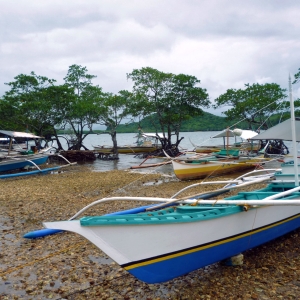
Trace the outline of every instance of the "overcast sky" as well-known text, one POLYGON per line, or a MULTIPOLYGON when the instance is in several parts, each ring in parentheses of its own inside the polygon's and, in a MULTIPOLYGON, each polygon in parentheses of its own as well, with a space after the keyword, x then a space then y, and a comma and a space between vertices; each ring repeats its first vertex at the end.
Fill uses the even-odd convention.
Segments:
MULTIPOLYGON (((182 73, 195 76, 201 81, 201 87, 206 88, 212 101, 230 88, 243 88, 245 83, 277 83, 283 88, 288 88, 288 74, 294 75, 300 67, 300 2, 296 0, 254 0, 248 1, 238 0, 72 0, 0 0, 1 7, 0 14, 1 29, 0 34, 0 96, 8 89, 4 83, 13 81, 15 76, 33 71, 38 75, 43 75, 62 83, 70 65, 75 64, 87 67, 89 74, 98 76, 93 82, 102 87, 105 92, 116 93, 123 89, 131 90, 132 82, 127 81, 126 74, 137 68, 150 67, 166 72, 177 74, 182 73)), ((293 86, 294 97, 300 96, 300 84, 293 86)), ((220 110, 209 109, 211 113, 220 114, 220 110)))

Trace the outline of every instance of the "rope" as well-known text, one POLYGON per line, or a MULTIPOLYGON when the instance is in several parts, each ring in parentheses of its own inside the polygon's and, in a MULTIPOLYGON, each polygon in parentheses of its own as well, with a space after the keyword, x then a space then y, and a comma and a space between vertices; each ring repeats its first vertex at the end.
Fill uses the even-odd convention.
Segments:
MULTIPOLYGON (((87 288, 78 290, 72 293, 63 295, 60 299, 59 297, 58 300, 63 299, 65 299, 73 295, 84 292, 90 289, 94 289, 93 288, 98 286, 102 284, 102 282, 101 282, 97 284, 95 284, 87 288)), ((116 278, 114 278, 109 280, 105 280, 106 282, 110 282, 117 279, 121 279, 128 276, 130 274, 128 273, 126 274, 125 274, 116 278)), ((120 284, 118 285, 120 286, 124 284, 122 283, 120 284)))
MULTIPOLYGON (((255 216, 253 222, 251 231, 253 231, 256 220, 257 212, 258 208, 255 208, 255 216)), ((251 243, 252 237, 252 236, 251 234, 248 242, 248 249, 250 244, 251 243)))
MULTIPOLYGON (((260 109, 255 112, 255 114, 266 108, 274 103, 276 103, 276 101, 273 101, 273 102, 260 109)), ((234 124, 229 127, 229 128, 233 127, 237 125, 243 121, 247 119, 248 118, 245 118, 241 120, 234 124)))
MULTIPOLYGON (((10 268, 5 271, 0 273, 0 277, 6 275, 23 268, 34 264, 37 262, 45 260, 60 254, 67 251, 71 249, 75 249, 86 242, 86 241, 78 243, 78 244, 67 247, 48 255, 42 258, 34 259, 33 261, 20 265, 19 266, 10 268)), ((123 189, 129 186, 135 182, 142 179, 143 178, 152 173, 146 173, 142 176, 124 186, 123 189)), ((116 190, 109 195, 112 195, 118 191, 116 190)), ((159 165, 158 169, 160 167, 159 165)), ((94 192, 96 190, 95 188, 94 192)))
POLYGON ((36 260, 14 267, 10 268, 5 271, 1 273, 0 272, 0 277, 6 275, 23 268, 30 265, 35 264, 35 263, 52 257, 67 251, 71 249, 75 249, 87 242, 85 240, 84 242, 76 243, 78 244, 67 247, 55 252, 48 255, 42 258, 34 259, 36 260))

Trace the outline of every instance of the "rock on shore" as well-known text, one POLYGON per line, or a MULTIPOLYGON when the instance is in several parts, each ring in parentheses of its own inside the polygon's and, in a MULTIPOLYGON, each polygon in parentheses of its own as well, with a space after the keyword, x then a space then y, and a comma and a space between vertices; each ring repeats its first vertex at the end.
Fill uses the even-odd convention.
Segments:
MULTIPOLYGON (((79 210, 91 202, 104 197, 120 195, 170 197, 180 189, 197 181, 181 182, 172 177, 159 174, 144 174, 125 171, 95 172, 82 166, 74 166, 62 173, 0 180, 0 208, 0 299, 194 299, 300 299, 300 239, 298 230, 267 244, 244 253, 244 265, 232 267, 218 263, 191 273, 163 284, 146 284, 139 281, 121 268, 97 248, 81 237, 71 233, 64 233, 33 240, 27 240, 22 237, 27 232, 42 228, 42 221, 67 220, 79 210)), ((132 207, 138 205, 123 201, 116 203, 106 203, 87 213, 90 215, 107 213, 132 207)), ((188 191, 183 196, 217 188, 222 186, 203 186, 188 191)), ((237 176, 222 176, 223 181, 237 176)), ((264 185, 255 185, 251 189, 260 188, 264 185)))

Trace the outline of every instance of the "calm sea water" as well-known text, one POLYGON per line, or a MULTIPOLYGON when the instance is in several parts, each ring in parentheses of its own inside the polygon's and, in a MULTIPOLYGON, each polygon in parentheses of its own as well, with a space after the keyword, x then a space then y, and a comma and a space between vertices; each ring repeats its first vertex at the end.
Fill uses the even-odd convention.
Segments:
MULTIPOLYGON (((97 171, 120 170, 128 169, 132 166, 140 165, 144 160, 144 159, 132 154, 119 154, 119 160, 111 160, 107 161, 98 159, 92 163, 86 163, 93 167, 97 171)), ((222 139, 210 139, 210 137, 218 133, 218 131, 212 131, 208 132, 188 132, 180 133, 180 137, 184 137, 180 144, 180 148, 191 150, 194 148, 192 144, 193 143, 197 145, 203 144, 217 145, 224 142, 222 139)), ((89 134, 84 140, 84 144, 88 149, 93 150, 93 145, 101 145, 112 146, 113 144, 110 135, 106 134, 89 134)), ((136 145, 135 143, 137 139, 137 133, 121 133, 117 135, 117 141, 119 146, 128 145, 136 145)), ((152 170, 160 172, 165 172, 172 171, 172 165, 167 165, 162 167, 157 168, 143 169, 139 169, 139 171, 144 172, 148 172, 152 170)), ((146 162, 153 163, 160 162, 163 160, 158 158, 149 160, 146 162)), ((65 140, 61 139, 62 146, 66 145, 65 140)), ((231 143, 235 140, 231 138, 231 143)))
MULTIPOLYGON (((196 145, 218 145, 223 144, 223 138, 210 138, 221 131, 210 131, 202 132, 184 132, 180 133, 180 137, 184 138, 181 142, 179 146, 180 149, 191 150, 191 152, 194 148, 193 144, 196 145)), ((87 164, 91 166, 97 171, 120 170, 128 169, 132 166, 138 165, 142 163, 144 159, 134 155, 130 154, 119 154, 119 160, 115 160, 107 161, 98 159, 92 163, 87 164)), ((112 141, 110 135, 106 134, 90 134, 84 139, 84 144, 88 149, 93 150, 93 145, 103 145, 112 146, 112 141)), ((128 145, 135 145, 137 133, 123 133, 121 134, 117 134, 117 141, 119 146, 128 145)), ((162 167, 156 168, 139 169, 139 171, 144 172, 149 172, 149 170, 153 169, 153 171, 164 172, 172 172, 172 165, 167 165, 162 167)), ((146 162, 152 163, 161 162, 163 159, 158 158, 149 160, 146 162)), ((229 138, 229 143, 239 142, 242 140, 238 138, 229 138)), ((284 143, 289 147, 291 152, 291 143, 289 142, 284 143)), ((66 144, 63 139, 61 141, 63 145, 67 145, 66 144)))

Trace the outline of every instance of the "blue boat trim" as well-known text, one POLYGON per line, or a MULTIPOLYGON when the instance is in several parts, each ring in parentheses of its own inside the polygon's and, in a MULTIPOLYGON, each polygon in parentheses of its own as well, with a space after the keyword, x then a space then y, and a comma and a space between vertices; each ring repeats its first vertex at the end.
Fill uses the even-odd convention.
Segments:
POLYGON ((31 171, 25 172, 24 170, 24 172, 9 174, 0 175, 0 179, 3 179, 17 177, 33 175, 38 174, 46 174, 50 172, 55 171, 61 168, 62 167, 54 167, 45 169, 31 171))
MULTIPOLYGON (((21 161, 15 160, 17 161, 13 161, 9 164, 0 164, 0 172, 3 172, 12 170, 21 169, 28 165, 34 165, 29 162, 25 160, 19 160, 21 161)), ((48 158, 48 156, 47 155, 39 157, 31 156, 30 155, 26 158, 31 161, 38 165, 45 164, 48 158)))
POLYGON ((223 244, 231 242, 248 236, 257 234, 258 233, 280 225, 291 221, 296 219, 300 217, 300 213, 295 215, 281 220, 258 228, 254 230, 250 230, 236 235, 231 236, 211 242, 204 244, 199 245, 165 254, 137 261, 136 261, 121 265, 124 269, 128 270, 151 264, 165 260, 171 259, 179 256, 183 256, 189 254, 193 252, 198 252, 210 248, 223 244))
POLYGON ((46 236, 56 234, 61 232, 65 232, 63 230, 55 229, 40 229, 42 230, 38 230, 26 233, 27 234, 24 234, 23 238, 32 239, 40 238, 46 236))

